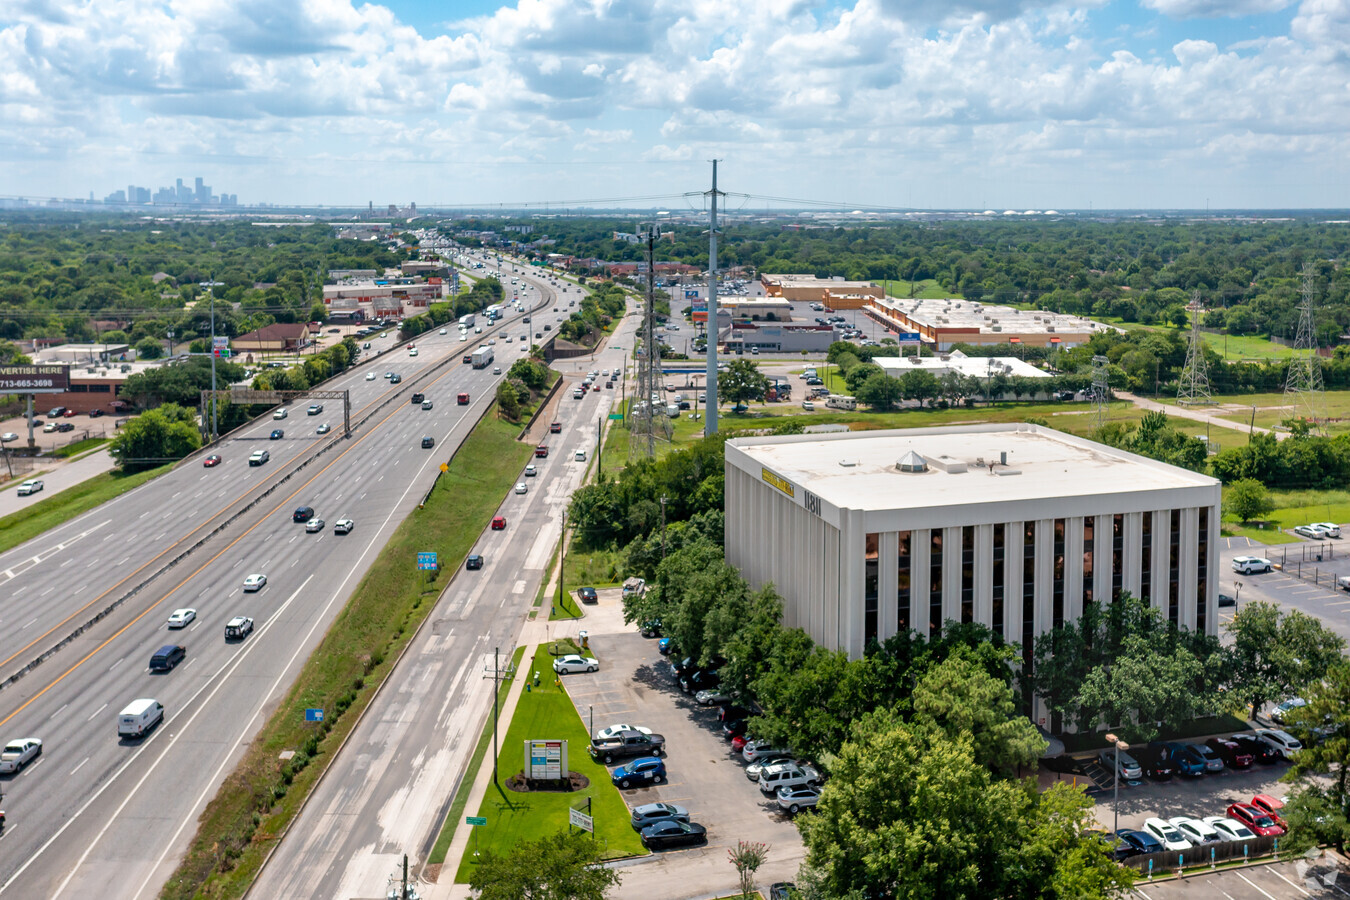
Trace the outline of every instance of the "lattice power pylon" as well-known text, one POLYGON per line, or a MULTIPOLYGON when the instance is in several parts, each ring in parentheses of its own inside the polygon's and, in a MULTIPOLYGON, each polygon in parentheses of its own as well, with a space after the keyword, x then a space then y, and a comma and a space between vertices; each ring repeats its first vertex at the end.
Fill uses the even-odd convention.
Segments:
POLYGON ((1204 308, 1199 296, 1199 291, 1194 291, 1187 310, 1190 315, 1191 329, 1186 358, 1179 380, 1177 400, 1179 404, 1185 406, 1204 406, 1213 405, 1204 350, 1203 334, 1201 330, 1204 308))
POLYGON ((1106 356, 1097 355, 1092 358, 1092 384, 1090 389, 1095 427, 1099 431, 1106 423, 1110 395, 1109 382, 1109 360, 1106 356))
POLYGON ((1290 410, 1290 418, 1306 420, 1311 431, 1319 432, 1325 419, 1322 402, 1323 384, 1317 352, 1317 343, 1313 323, 1313 269, 1305 262, 1302 274, 1301 301, 1294 350, 1288 369, 1285 390, 1285 404, 1290 410))
POLYGON ((669 418, 652 398, 661 394, 660 369, 660 349, 655 330, 655 274, 654 243, 659 234, 658 227, 654 224, 643 226, 642 236, 646 244, 647 289, 642 323, 639 330, 642 341, 642 352, 638 357, 636 390, 628 411, 626 423, 629 429, 629 458, 654 456, 656 440, 670 441, 672 429, 669 418))

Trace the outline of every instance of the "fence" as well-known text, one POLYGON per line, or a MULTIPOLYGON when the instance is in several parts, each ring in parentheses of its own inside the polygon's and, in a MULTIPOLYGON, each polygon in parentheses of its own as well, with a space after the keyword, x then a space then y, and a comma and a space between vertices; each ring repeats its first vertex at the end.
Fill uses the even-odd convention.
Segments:
POLYGON ((1337 573, 1330 569, 1323 574, 1321 563, 1335 558, 1335 545, 1328 543, 1309 543, 1283 549, 1280 565, 1281 571, 1288 575, 1332 590, 1336 589, 1337 573))
POLYGON ((1279 837, 1258 837, 1244 841, 1229 841, 1209 844, 1183 851, 1167 851, 1130 857, 1123 861, 1124 865, 1131 867, 1150 877, 1154 875, 1169 875, 1212 868, 1219 863, 1234 860, 1252 861, 1273 855, 1278 858, 1279 837))

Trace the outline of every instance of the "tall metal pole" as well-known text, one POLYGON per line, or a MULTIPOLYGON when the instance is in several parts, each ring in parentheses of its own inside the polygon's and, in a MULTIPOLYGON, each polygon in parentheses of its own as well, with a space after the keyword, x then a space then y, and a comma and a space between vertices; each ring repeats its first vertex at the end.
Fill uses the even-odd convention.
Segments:
POLYGON ((717 374, 717 339, 718 335, 717 312, 717 202, 719 194, 717 187, 717 160, 713 160, 710 215, 708 293, 706 332, 708 336, 707 345, 707 358, 705 420, 705 435, 715 434, 718 429, 717 374))
POLYGON ((500 791, 500 785, 498 779, 498 759, 499 755, 498 742, 499 720, 499 695, 500 691, 499 648, 494 647, 494 673, 493 696, 494 701, 493 760, 493 770, 494 784, 500 791))
POLYGON ((211 408, 212 422, 211 433, 213 442, 218 439, 218 403, 216 373, 216 360, 217 350, 215 345, 214 292, 214 275, 211 275, 210 296, 211 344, 211 361, 212 393, 211 408))

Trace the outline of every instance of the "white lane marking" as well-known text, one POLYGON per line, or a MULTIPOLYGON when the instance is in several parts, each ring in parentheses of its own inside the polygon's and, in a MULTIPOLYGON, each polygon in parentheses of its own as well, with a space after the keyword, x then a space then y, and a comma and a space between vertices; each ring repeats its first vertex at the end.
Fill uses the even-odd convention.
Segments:
POLYGON ((1275 866, 1266 866, 1265 871, 1276 876, 1287 883, 1306 896, 1312 896, 1312 894, 1301 886, 1290 880, 1281 874, 1275 866))
POLYGON ((73 596, 74 595, 79 593, 83 591, 87 586, 87 584, 82 584, 71 592, 73 596))
POLYGON ((49 716, 49 721, 54 718, 66 709, 69 704, 64 704, 60 707, 49 716))
POLYGON ((117 566, 120 566, 126 563, 131 557, 125 557, 116 563, 117 566))
POLYGON ((145 513, 144 511, 139 517, 138 515, 138 521, 148 515, 150 511, 148 509, 145 513))
POLYGON ((86 719, 86 722, 92 721, 96 717, 102 713, 102 711, 108 707, 108 703, 104 703, 103 705, 86 719))
POLYGON ((39 619, 35 618, 22 627, 21 631, 22 630, 26 629, 37 622, 39 619))
POLYGON ((118 666, 124 661, 125 661, 125 657, 120 658, 109 667, 110 672, 118 666))
POLYGON ((69 774, 71 776, 75 775, 87 762, 89 762, 90 757, 86 757, 83 761, 74 768, 69 774))
POLYGON ((1233 873, 1246 882, 1270 900, 1278 900, 1275 896, 1269 893, 1252 881, 1244 876, 1241 872, 1234 870, 1233 873))

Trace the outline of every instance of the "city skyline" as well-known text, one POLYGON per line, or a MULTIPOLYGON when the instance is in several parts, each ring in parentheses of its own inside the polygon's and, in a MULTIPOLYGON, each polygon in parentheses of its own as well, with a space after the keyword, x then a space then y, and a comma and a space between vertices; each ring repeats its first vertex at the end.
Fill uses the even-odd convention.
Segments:
POLYGON ((342 0, 320 7, 243 0, 207 8, 165 7, 147 0, 53 1, 0 12, 0 105, 9 121, 25 123, 3 137, 2 196, 115 197, 120 184, 157 185, 164 170, 205 172, 257 203, 288 205, 516 205, 701 207, 715 157, 730 205, 799 207, 804 200, 841 206, 952 209, 1281 209, 1350 207, 1350 162, 1339 148, 1350 128, 1350 102, 1342 87, 1350 75, 1350 4, 1341 0, 1088 0, 1075 4, 1013 0, 872 0, 812 5, 771 0, 725 8, 541 0, 457 5, 451 22, 440 5, 410 0, 358 5, 342 0))

